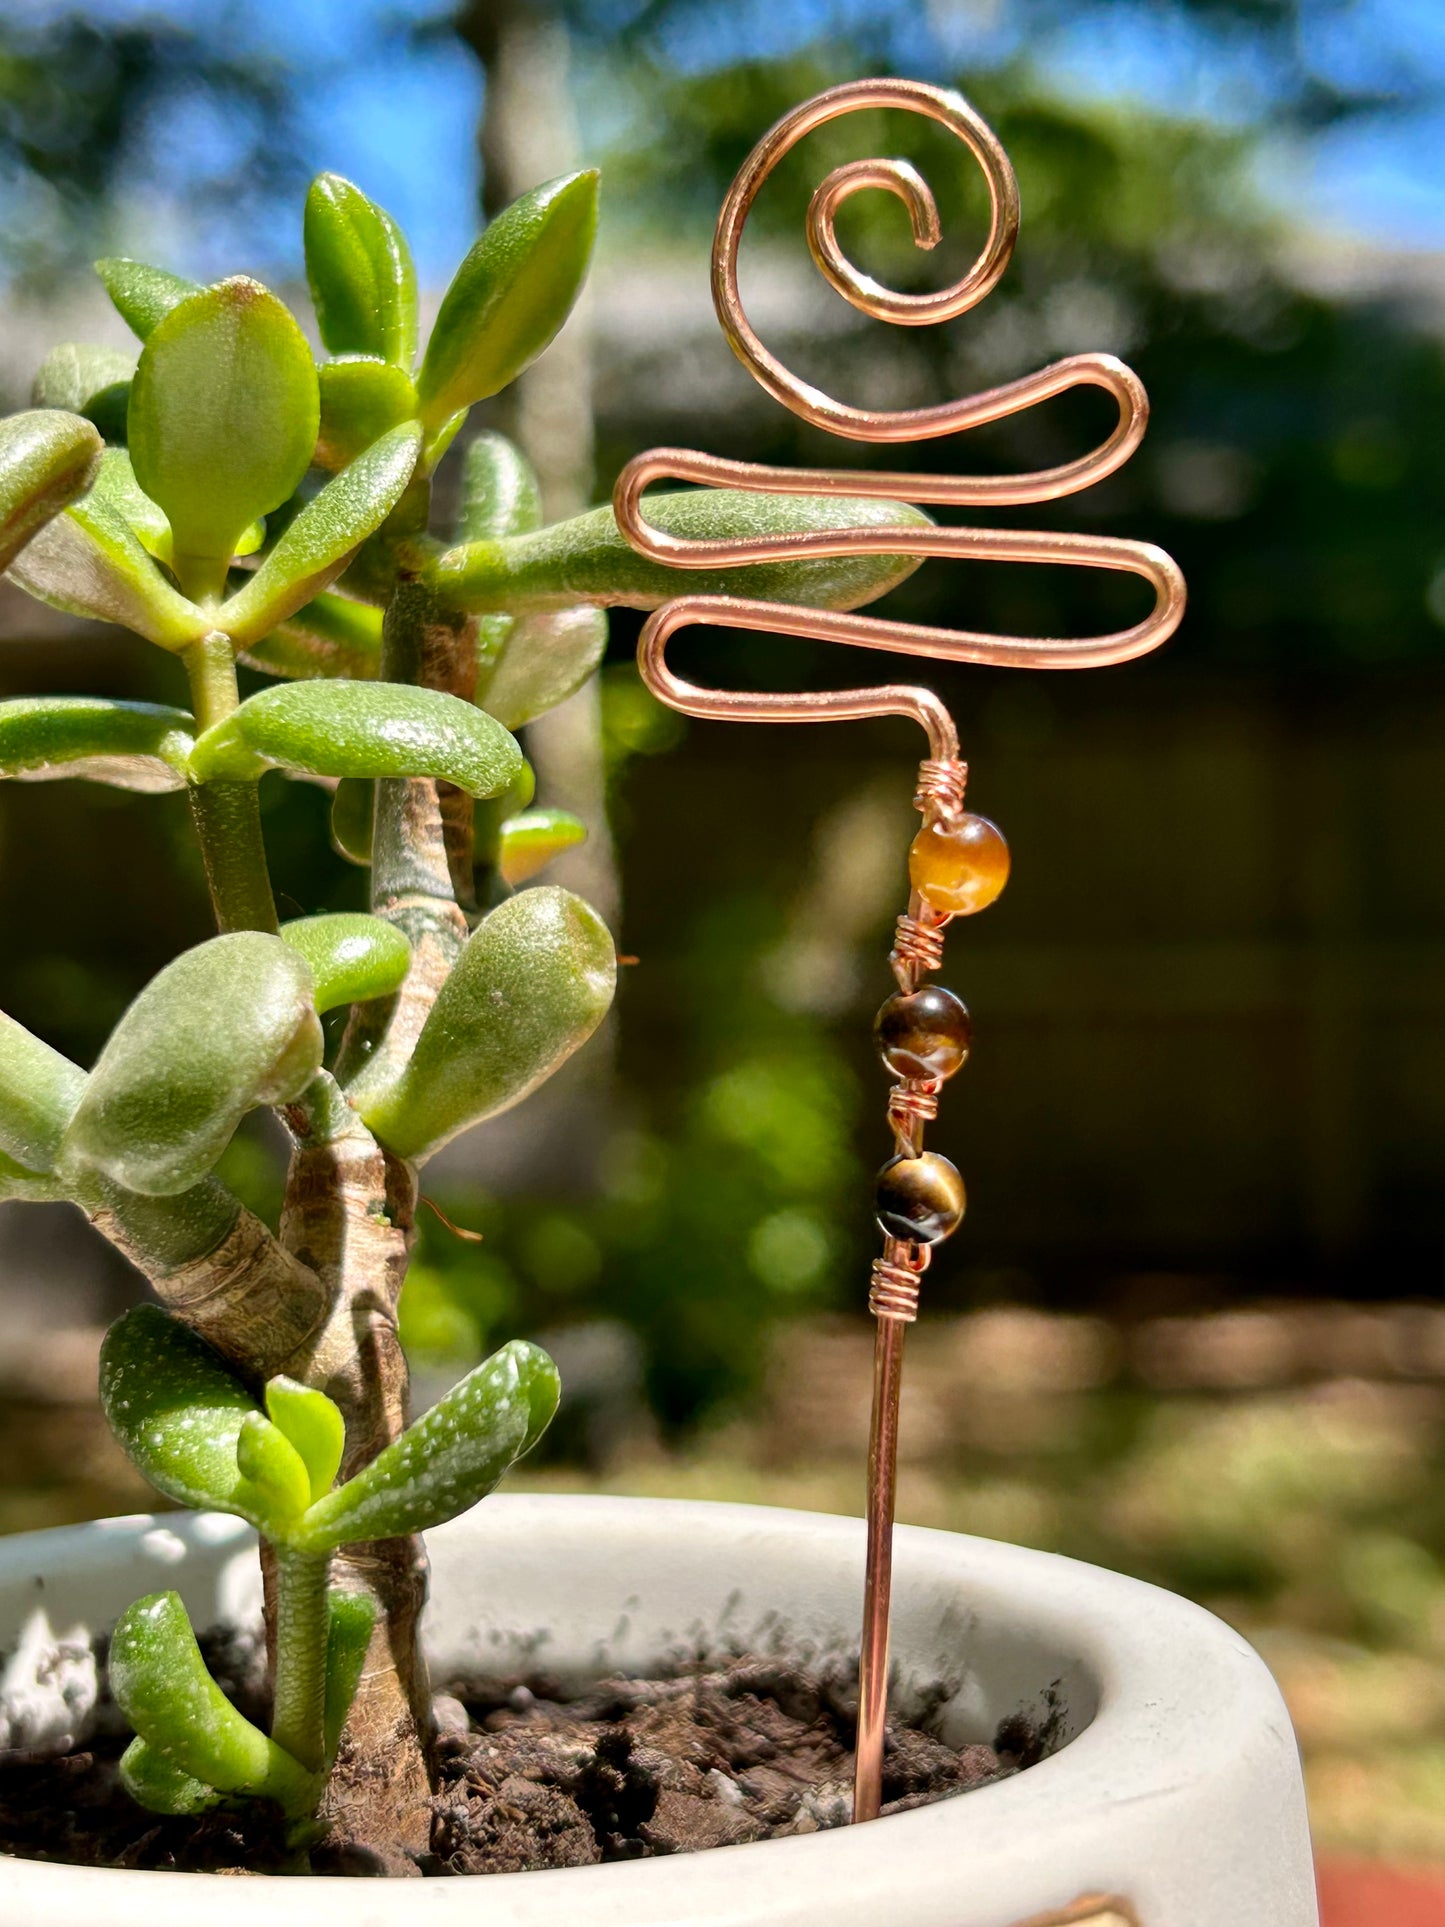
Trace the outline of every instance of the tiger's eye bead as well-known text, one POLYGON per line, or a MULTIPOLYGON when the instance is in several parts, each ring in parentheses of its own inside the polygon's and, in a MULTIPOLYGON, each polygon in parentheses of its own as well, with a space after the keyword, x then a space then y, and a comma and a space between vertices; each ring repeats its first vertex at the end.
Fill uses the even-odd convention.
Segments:
POLYGON ((962 1176, 950 1161, 932 1152, 912 1158, 897 1155, 881 1168, 876 1182, 875 1203, 878 1224, 887 1235, 909 1242, 931 1244, 942 1241, 956 1230, 965 1212, 966 1198, 962 1176))
POLYGON ((900 1078, 939 1080, 951 1077, 967 1060, 971 1039, 971 1021, 965 1005, 955 994, 940 986, 928 984, 911 993, 896 992, 884 1002, 875 1020, 874 1035, 884 1064, 891 1073, 900 1078))
POLYGON ((1000 830, 986 818, 968 812, 952 823, 938 820, 926 822, 911 845, 909 862, 911 885, 934 911, 966 916, 981 911, 997 899, 1007 882, 1010 864, 1008 846, 1000 830))

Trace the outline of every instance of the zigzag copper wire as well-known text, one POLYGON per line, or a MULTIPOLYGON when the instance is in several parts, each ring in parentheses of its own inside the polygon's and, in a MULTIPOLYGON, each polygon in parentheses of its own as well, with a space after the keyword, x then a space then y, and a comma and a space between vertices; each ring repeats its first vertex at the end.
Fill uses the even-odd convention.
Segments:
MULTIPOLYGON (((666 643, 680 628, 701 624, 798 636, 939 659, 1036 668, 1076 669, 1120 662, 1154 649, 1177 628, 1186 602, 1182 575, 1168 554, 1150 544, 1081 534, 946 527, 841 530, 704 540, 676 538, 647 524, 642 496, 652 481, 671 479, 778 494, 836 495, 947 506, 1030 503, 1076 493, 1117 470, 1137 448, 1147 422, 1148 400, 1135 374, 1113 355, 1074 355, 1018 380, 954 402, 916 410, 870 411, 840 403, 793 376, 764 346, 746 318, 736 280, 740 239, 752 202, 779 161, 806 133, 855 108, 894 107, 924 114, 962 139, 982 168, 992 207, 988 238, 977 260, 959 283, 934 294, 911 296, 889 291, 856 270, 841 253, 834 226, 837 207, 863 187, 884 188, 904 200, 918 245, 931 248, 940 237, 936 204, 925 182, 906 161, 864 160, 834 169, 811 197, 806 228, 813 258, 828 282, 862 313, 912 327, 957 317, 988 295, 1007 265, 1018 227, 1018 191, 1011 165, 992 131, 960 96, 924 83, 892 79, 859 82, 827 91, 785 116, 759 143, 738 174, 721 211, 713 244, 713 303, 733 350, 765 390, 807 422, 858 441, 898 444, 938 437, 1005 418, 1080 385, 1101 386, 1118 402, 1119 423, 1101 445, 1074 461, 1031 474, 994 477, 783 469, 725 460, 694 450, 654 449, 628 463, 614 489, 615 518, 629 543, 645 556, 683 568, 709 568, 853 554, 967 558, 1121 570, 1141 576, 1155 589, 1154 610, 1125 630, 1080 640, 999 636, 728 596, 677 596, 649 615, 638 642, 639 669, 654 695, 687 714, 754 722, 808 722, 903 714, 923 725, 931 748, 915 799, 926 816, 961 808, 964 774, 954 722, 936 694, 907 685, 787 694, 701 688, 674 675, 666 661, 666 643)), ((867 1546, 853 1818, 870 1820, 880 1811, 887 1697, 891 1568, 903 1335, 918 1310, 918 1282, 931 1250, 889 1238, 873 1270, 869 1304, 876 1318, 867 1515, 867 1546)), ((893 962, 903 990, 941 962, 943 920, 929 915, 915 893, 898 927, 893 962)), ((929 1105, 900 1090, 889 1107, 896 1138, 916 1156, 929 1105)))
POLYGON ((904 200, 918 245, 931 248, 940 236, 933 193, 909 162, 862 160, 834 169, 812 196, 807 219, 808 244, 821 273, 855 308, 875 318, 916 326, 953 318, 977 304, 997 284, 1011 253, 1018 227, 1018 191, 1013 169, 995 135, 960 95, 919 81, 878 78, 830 89, 788 114, 759 142, 735 179, 720 214, 713 244, 712 294, 722 328, 738 357, 765 389, 806 422, 856 440, 888 444, 934 438, 1001 419, 1081 385, 1100 386, 1116 398, 1120 414, 1116 429, 1092 452, 1055 468, 1014 476, 956 476, 821 469, 785 469, 727 460, 695 450, 656 448, 629 461, 613 490, 617 523, 634 550, 675 567, 699 569, 844 555, 891 555, 1059 564, 1131 572, 1154 587, 1155 606, 1146 618, 1112 634, 1076 640, 1003 636, 725 596, 677 596, 651 614, 639 640, 639 665, 645 682, 663 702, 692 715, 758 722, 804 722, 905 714, 926 728, 934 758, 947 761, 959 753, 952 721, 931 691, 899 686, 780 694, 702 689, 675 676, 665 661, 666 643, 679 629, 697 624, 762 631, 954 661, 1053 669, 1085 668, 1124 661, 1152 650, 1172 634, 1184 613, 1185 583, 1173 559, 1152 544, 1083 534, 950 527, 859 529, 707 539, 675 538, 645 521, 643 492, 652 482, 670 479, 777 494, 842 495, 934 505, 1021 504, 1073 494, 1116 471, 1137 448, 1147 422, 1148 400, 1138 377, 1114 355, 1080 354, 969 398, 914 410, 872 411, 837 402, 791 374, 764 346, 746 318, 737 283, 738 250, 749 209, 770 173, 796 142, 827 121, 861 108, 894 107, 920 113, 950 129, 980 162, 991 201, 990 229, 983 250, 961 281, 936 293, 906 296, 882 287, 846 261, 835 237, 835 211, 849 195, 868 187, 883 187, 904 200))

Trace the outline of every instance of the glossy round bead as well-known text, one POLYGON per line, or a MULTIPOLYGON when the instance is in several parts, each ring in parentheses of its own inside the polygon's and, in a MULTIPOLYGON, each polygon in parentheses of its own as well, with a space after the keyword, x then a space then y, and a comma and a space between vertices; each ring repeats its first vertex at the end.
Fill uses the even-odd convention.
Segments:
POLYGON ((956 1230, 965 1212, 966 1198, 962 1176, 950 1161, 936 1154, 926 1152, 915 1158, 896 1156, 881 1168, 876 1182, 875 1201, 878 1224, 887 1235, 909 1242, 931 1244, 942 1241, 956 1230))
POLYGON ((899 1078, 937 1080, 950 1078, 967 1060, 971 1039, 971 1021, 965 1005, 955 994, 940 986, 928 984, 911 993, 896 992, 885 1001, 875 1018, 874 1035, 885 1067, 899 1078))
POLYGON ((1000 830, 987 818, 966 812, 955 822, 934 821, 924 824, 911 846, 909 863, 912 886, 933 910, 954 915, 970 915, 987 907, 1000 895, 1008 879, 1010 861, 1007 843, 1000 830))

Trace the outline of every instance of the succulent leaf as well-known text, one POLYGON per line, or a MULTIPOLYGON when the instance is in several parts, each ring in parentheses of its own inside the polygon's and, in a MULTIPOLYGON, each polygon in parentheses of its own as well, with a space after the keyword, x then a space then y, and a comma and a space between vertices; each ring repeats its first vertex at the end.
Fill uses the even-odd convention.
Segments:
POLYGON ((417 311, 415 274, 408 244, 398 223, 351 182, 335 173, 323 173, 312 182, 304 208, 304 240, 307 274, 321 338, 332 355, 355 354, 375 356, 410 373, 417 347, 417 311))
MULTIPOLYGON (((917 557, 854 555, 713 569, 683 569, 652 561, 630 548, 608 506, 527 535, 462 544, 442 555, 428 572, 433 583, 448 598, 472 611, 519 613, 580 603, 650 609, 679 594, 752 597, 830 609, 853 609, 886 593, 918 568, 917 557)), ((697 539, 859 528, 908 530, 931 525, 928 516, 911 505, 847 497, 773 496, 748 491, 701 489, 646 497, 646 519, 664 532, 697 539)))
POLYGON ((185 788, 193 722, 188 712, 166 706, 89 697, 21 697, 0 703, 0 778, 36 781, 78 776, 135 791, 154 793, 185 788))
POLYGON ((596 229, 598 176, 593 170, 558 178, 526 193, 496 216, 462 263, 443 299, 417 382, 423 423, 435 429, 457 412, 507 387, 549 343, 567 317, 585 278, 596 229))
POLYGON ((238 1465, 237 1447, 245 1420, 260 1413, 255 1401, 217 1353, 189 1327, 153 1304, 130 1309, 109 1328, 101 1348, 99 1384, 102 1409, 122 1449, 153 1486, 182 1505, 233 1512, 259 1527, 265 1520, 238 1465))
POLYGON ((227 1702, 207 1670, 179 1595, 172 1591, 150 1595, 129 1606, 114 1626, 108 1670, 115 1699, 149 1749, 193 1780, 221 1791, 273 1797, 291 1814, 305 1812, 315 1794, 314 1778, 227 1702))
POLYGON ((344 1446, 344 1422, 339 1407, 325 1394, 282 1374, 268 1381, 265 1392, 266 1406, 271 1420, 285 1435, 304 1464, 309 1484, 309 1504, 330 1491, 341 1462, 344 1446))
POLYGON ((214 1808, 223 1797, 216 1789, 196 1779, 137 1736, 127 1747, 119 1762, 119 1777, 126 1790, 137 1803, 150 1811, 173 1816, 195 1815, 214 1808))
POLYGON ((560 1390, 556 1369, 546 1352, 523 1341, 513 1341, 482 1363, 356 1475, 312 1507, 298 1532, 299 1542, 321 1552, 346 1543, 393 1537, 426 1530, 460 1514, 492 1490, 508 1468, 534 1444, 554 1414, 560 1390))
POLYGON ((498 867, 505 882, 514 888, 536 875, 559 855, 585 841, 587 833, 586 825, 576 816, 559 809, 541 809, 524 812, 502 822, 499 839, 498 867))
POLYGON ((250 523, 286 502, 307 470, 315 447, 318 418, 317 376, 309 348, 288 309, 259 283, 239 275, 185 297, 152 330, 139 359, 129 404, 128 439, 137 482, 167 515, 172 529, 177 570, 184 581, 191 566, 230 561, 250 523))
POLYGON ((330 777, 432 777, 450 782, 474 796, 493 795, 514 779, 523 759, 514 739, 495 720, 450 694, 407 685, 336 680, 293 683, 264 689, 199 737, 191 758, 191 770, 201 781, 256 779, 266 768, 279 767, 330 777))
POLYGON ((243 1479, 242 1494, 252 1501, 270 1536, 278 1536, 277 1528, 291 1524, 311 1504, 311 1480, 304 1460, 285 1432, 263 1413, 253 1410, 244 1416, 236 1442, 236 1462, 243 1479))
POLYGON ((608 618, 604 609, 584 604, 568 608, 532 611, 513 620, 490 665, 479 668, 476 702, 509 729, 515 730, 564 701, 586 683, 604 659, 608 635, 608 618))
POLYGON ((46 1174, 53 1168, 67 1126, 81 1098, 86 1084, 86 1073, 2 1011, 0 1014, 0 1149, 24 1171, 46 1174))
POLYGON ((260 641, 280 623, 297 612, 339 575, 356 549, 380 525, 398 501, 413 473, 422 433, 416 423, 406 423, 384 435, 332 480, 295 516, 244 588, 222 605, 215 621, 242 649, 260 641))
POLYGON ((94 266, 114 306, 139 339, 144 341, 166 315, 189 296, 200 291, 200 285, 148 264, 124 258, 108 258, 97 261, 94 266))
POLYGON ((346 1718, 360 1681, 376 1617, 374 1604, 368 1596, 333 1589, 327 1594, 328 1618, 323 1727, 323 1741, 326 1760, 334 1759, 346 1718))
POLYGON ((37 408, 0 420, 0 570, 9 568, 34 537, 90 488, 98 469, 103 446, 96 428, 76 414, 52 408, 37 408))
POLYGON ((349 356, 321 364, 318 371, 320 414, 316 461, 327 469, 340 469, 387 432, 414 419, 418 405, 414 386, 407 371, 373 356, 349 356))
POLYGON ((422 1158, 467 1127, 516 1104, 555 1071, 597 1028, 612 1001, 616 967, 613 940, 598 915, 582 899, 556 887, 537 887, 509 899, 490 912, 473 933, 426 1020, 409 1061, 392 1083, 363 1071, 348 1093, 367 1124, 389 1148, 404 1158, 422 1158))
POLYGON ((293 921, 281 927, 280 938, 303 958, 313 977, 315 1009, 323 1013, 340 1005, 388 996, 400 988, 411 962, 411 947, 401 930, 382 919, 359 913, 334 913, 293 921))
POLYGON ((168 650, 179 651, 208 633, 211 625, 203 611, 172 587, 158 569, 131 525, 103 497, 93 494, 55 518, 35 536, 11 566, 11 576, 29 595, 67 612, 119 624, 168 650))
POLYGON ((536 530, 542 526, 543 518, 539 479, 528 459, 514 443, 495 431, 482 431, 468 444, 463 461, 458 535, 461 541, 493 540, 536 530))
POLYGON ((43 361, 32 386, 32 401, 36 407, 68 410, 91 421, 108 440, 124 439, 129 389, 136 357, 107 347, 78 343, 63 343, 52 348, 43 361))
POLYGON ((330 832, 333 849, 345 860, 363 868, 371 865, 375 810, 375 784, 368 781, 344 778, 339 781, 333 797, 330 821, 330 832))
POLYGON ((241 649, 241 660, 270 674, 296 680, 333 679, 375 680, 381 662, 382 610, 338 594, 323 592, 302 606, 267 635, 241 649))
POLYGON ((308 967, 296 950, 270 934, 243 930, 211 939, 180 955, 145 987, 123 1015, 98 1059, 64 1137, 63 1156, 70 1165, 95 1167, 129 1189, 154 1196, 174 1195, 197 1183, 211 1171, 246 1112, 262 1104, 287 1102, 299 1095, 321 1064, 323 1041, 308 967))

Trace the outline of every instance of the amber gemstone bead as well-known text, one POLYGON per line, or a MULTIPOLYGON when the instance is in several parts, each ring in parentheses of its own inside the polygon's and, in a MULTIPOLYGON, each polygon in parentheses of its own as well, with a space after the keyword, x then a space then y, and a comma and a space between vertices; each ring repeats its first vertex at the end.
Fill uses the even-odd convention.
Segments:
POLYGON ((950 1161, 932 1152, 913 1158, 897 1156, 883 1166, 876 1181, 875 1202, 878 1224, 887 1235, 910 1243, 933 1244, 951 1236, 964 1216, 966 1197, 962 1176, 950 1161))
POLYGON ((885 1001, 875 1019, 874 1034, 884 1065, 895 1077, 938 1081, 951 1077, 966 1061, 971 1043, 971 1021, 964 1003, 948 989, 930 983, 911 993, 896 992, 885 1001))
POLYGON ((933 910, 954 915, 970 915, 985 908, 998 898, 1008 879, 1010 863, 1008 846, 1002 833, 989 819, 968 812, 952 823, 940 819, 925 823, 910 848, 910 878, 914 889, 933 910))

